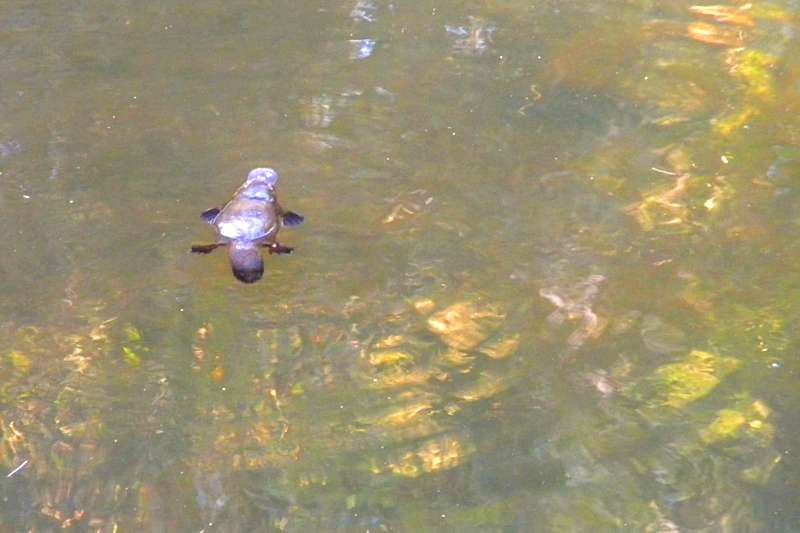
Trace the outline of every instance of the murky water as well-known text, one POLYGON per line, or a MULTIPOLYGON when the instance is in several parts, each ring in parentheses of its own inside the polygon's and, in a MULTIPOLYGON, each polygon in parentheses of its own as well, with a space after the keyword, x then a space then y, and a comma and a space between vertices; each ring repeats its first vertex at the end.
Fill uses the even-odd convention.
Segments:
POLYGON ((0 222, 5 234, 0 262, 0 467, 0 528, 4 531, 510 531, 795 531, 800 523, 798 347, 800 120, 799 7, 795 1, 695 5, 691 2, 411 2, 372 0, 329 2, 84 2, 66 9, 61 2, 8 0, 0 8, 0 222), (295 253, 267 257, 264 279, 248 286, 233 279, 224 252, 192 256, 189 245, 214 238, 198 213, 226 201, 252 167, 277 168, 281 202, 307 219, 279 236, 295 253))

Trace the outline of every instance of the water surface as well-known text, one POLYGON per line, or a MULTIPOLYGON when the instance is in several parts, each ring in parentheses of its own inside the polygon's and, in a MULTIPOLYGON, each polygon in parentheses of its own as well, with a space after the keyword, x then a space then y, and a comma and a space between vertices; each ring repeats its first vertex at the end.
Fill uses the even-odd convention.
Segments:
POLYGON ((0 263, 0 435, 0 530, 273 531, 793 531, 800 522, 797 409, 798 227, 800 156, 800 73, 796 1, 706 6, 683 2, 395 2, 371 0, 292 2, 84 2, 67 10, 59 2, 10 0, 0 7, 0 221, 5 235, 0 263), (279 170, 281 202, 308 221, 279 235, 295 254, 267 257, 264 280, 247 286, 232 278, 224 253, 191 256, 190 243, 214 238, 198 213, 223 201, 257 165, 279 170))

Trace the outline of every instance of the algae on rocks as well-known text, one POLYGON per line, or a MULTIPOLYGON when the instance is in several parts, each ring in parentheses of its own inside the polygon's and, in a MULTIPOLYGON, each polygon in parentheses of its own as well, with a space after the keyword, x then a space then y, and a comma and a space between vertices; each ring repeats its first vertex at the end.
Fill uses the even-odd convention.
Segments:
POLYGON ((741 363, 738 359, 716 355, 709 352, 698 350, 693 350, 683 360, 658 367, 644 382, 635 388, 643 388, 646 405, 648 409, 659 409, 663 407, 670 407, 678 409, 684 408, 689 404, 707 396, 719 385, 724 378, 740 367, 741 363))

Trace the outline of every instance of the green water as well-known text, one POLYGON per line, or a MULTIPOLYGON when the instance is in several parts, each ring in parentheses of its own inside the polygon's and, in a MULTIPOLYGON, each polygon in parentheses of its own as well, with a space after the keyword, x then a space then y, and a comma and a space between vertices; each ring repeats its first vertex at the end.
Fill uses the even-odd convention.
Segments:
POLYGON ((0 6, 0 223, 4 233, 0 273, 0 531, 538 531, 797 531, 800 523, 798 340, 800 161, 800 5, 790 0, 700 8, 689 2, 411 2, 371 0, 292 2, 59 2, 8 0, 0 6), (294 254, 267 257, 264 279, 250 286, 235 280, 222 250, 204 257, 188 253, 191 243, 214 238, 198 213, 226 201, 251 168, 276 168, 281 203, 306 217, 305 224, 279 232, 294 254))

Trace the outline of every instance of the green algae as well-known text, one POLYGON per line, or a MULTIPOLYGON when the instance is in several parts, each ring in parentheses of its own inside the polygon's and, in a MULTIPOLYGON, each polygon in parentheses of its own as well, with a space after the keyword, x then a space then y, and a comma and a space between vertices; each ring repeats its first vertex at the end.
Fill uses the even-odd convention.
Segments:
POLYGON ((31 367, 31 360, 24 352, 13 350, 8 353, 8 358, 12 365, 14 369, 24 374, 29 372, 31 367))
POLYGON ((721 382, 724 378, 741 366, 741 361, 731 357, 725 357, 699 350, 693 350, 683 360, 658 367, 646 381, 648 387, 652 387, 652 395, 647 403, 649 408, 669 407, 677 409, 681 409, 692 403, 709 395, 721 382))
POLYGON ((742 406, 734 406, 719 410, 713 421, 704 428, 699 431, 700 438, 706 444, 716 444, 729 443, 737 439, 747 438, 753 441, 755 446, 763 448, 771 444, 775 433, 775 427, 769 420, 771 411, 764 402, 757 400, 749 403, 741 402, 742 406))

